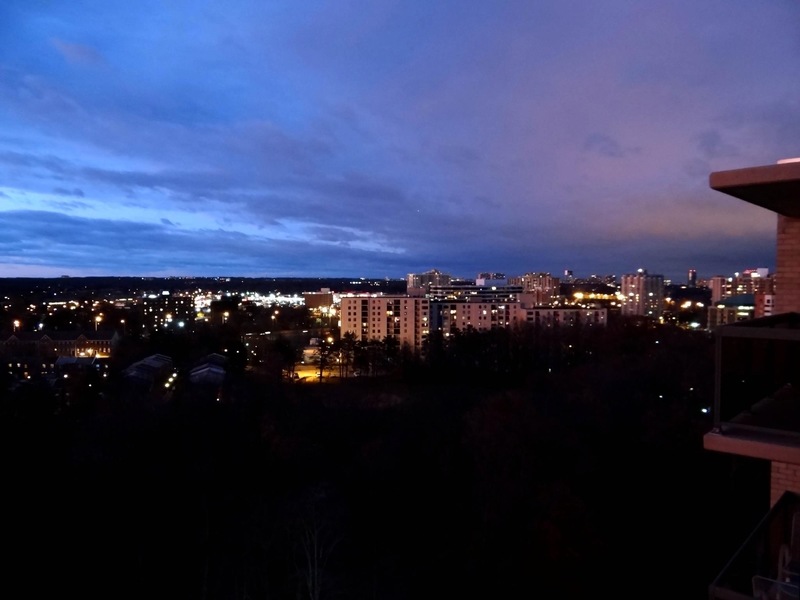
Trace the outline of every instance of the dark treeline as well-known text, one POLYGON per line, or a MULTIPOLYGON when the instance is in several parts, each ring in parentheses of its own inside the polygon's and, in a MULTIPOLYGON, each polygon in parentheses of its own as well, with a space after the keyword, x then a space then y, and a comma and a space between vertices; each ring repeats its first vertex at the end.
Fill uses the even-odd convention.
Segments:
POLYGON ((75 597, 224 599, 343 598, 363 599, 548 597, 639 596, 646 591, 663 597, 706 598, 706 587, 755 522, 766 501, 742 483, 765 474, 751 462, 702 450, 702 436, 711 426, 707 408, 713 395, 713 341, 708 334, 618 318, 606 328, 555 330, 523 328, 432 338, 422 355, 384 342, 374 353, 379 376, 344 379, 336 383, 289 383, 264 373, 237 371, 225 403, 186 387, 168 401, 124 401, 75 413, 33 409, 47 396, 27 388, 3 399, 1 427, 5 512, 6 597, 43 597, 48 591, 75 597), (743 509, 752 519, 731 519, 743 509))

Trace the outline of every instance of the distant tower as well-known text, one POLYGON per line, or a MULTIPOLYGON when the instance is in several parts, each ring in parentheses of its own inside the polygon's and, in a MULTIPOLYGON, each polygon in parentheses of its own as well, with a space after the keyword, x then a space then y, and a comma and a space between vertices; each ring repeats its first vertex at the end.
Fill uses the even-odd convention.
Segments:
POLYGON ((689 269, 688 274, 688 287, 691 288, 696 288, 697 282, 697 277, 696 270, 694 269, 689 269))
POLYGON ((573 283, 574 281, 573 271, 568 269, 565 269, 564 274, 564 281, 567 283, 573 283))

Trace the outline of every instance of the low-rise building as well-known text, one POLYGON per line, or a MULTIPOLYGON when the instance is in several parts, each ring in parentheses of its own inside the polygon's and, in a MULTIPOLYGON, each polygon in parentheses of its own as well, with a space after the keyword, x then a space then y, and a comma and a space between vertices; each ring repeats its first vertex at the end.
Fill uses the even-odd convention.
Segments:
POLYGON ((712 330, 720 326, 754 318, 755 312, 755 300, 753 294, 741 294, 724 298, 708 308, 708 322, 707 329, 712 330))

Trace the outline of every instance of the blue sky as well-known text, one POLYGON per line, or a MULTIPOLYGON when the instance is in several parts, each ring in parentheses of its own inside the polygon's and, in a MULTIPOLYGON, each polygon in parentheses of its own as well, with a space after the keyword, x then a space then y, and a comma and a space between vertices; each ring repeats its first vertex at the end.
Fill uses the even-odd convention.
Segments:
POLYGON ((469 278, 482 271, 621 274, 641 268, 681 281, 693 267, 701 278, 756 267, 774 268, 776 215, 709 189, 710 172, 771 163, 800 153, 800 2, 786 0, 552 1, 375 0, 270 2, 262 0, 140 2, 4 0, 0 5, 0 277, 73 275, 304 276, 400 277, 434 268, 469 278))

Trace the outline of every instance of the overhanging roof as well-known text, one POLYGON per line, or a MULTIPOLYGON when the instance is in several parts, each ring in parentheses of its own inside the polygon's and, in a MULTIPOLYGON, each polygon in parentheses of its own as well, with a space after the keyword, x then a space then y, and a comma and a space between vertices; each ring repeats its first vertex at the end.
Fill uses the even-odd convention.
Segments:
POLYGON ((760 166, 714 172, 709 175, 709 184, 711 188, 788 217, 800 218, 800 162, 787 162, 773 165, 760 166))

